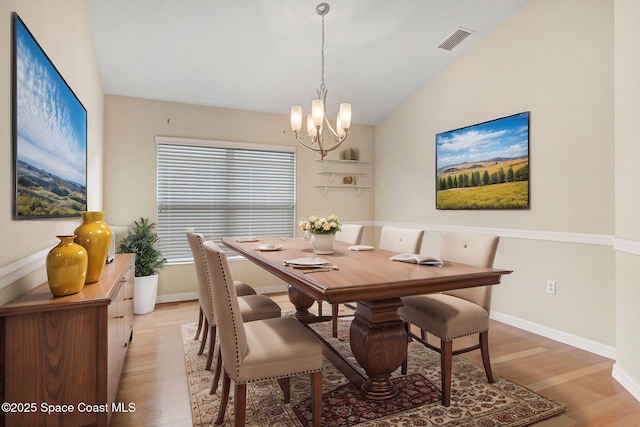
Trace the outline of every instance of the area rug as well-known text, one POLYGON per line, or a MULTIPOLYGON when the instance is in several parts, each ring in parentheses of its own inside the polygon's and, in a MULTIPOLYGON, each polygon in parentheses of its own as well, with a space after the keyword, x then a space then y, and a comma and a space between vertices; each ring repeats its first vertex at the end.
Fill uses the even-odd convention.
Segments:
MULTIPOLYGON (((356 425, 360 427, 417 426, 517 427, 532 424, 563 412, 565 407, 541 396, 526 388, 500 377, 494 371, 495 383, 488 384, 483 369, 459 356, 454 356, 453 365, 451 407, 440 406, 440 382, 439 355, 417 343, 409 343, 409 376, 402 376, 398 369, 393 375, 393 380, 404 393, 396 402, 370 403, 361 399, 359 393, 326 358, 323 367, 323 426, 344 427, 356 425)), ((252 384, 247 387, 246 427, 307 426, 310 418, 309 407, 310 386, 309 375, 291 378, 291 404, 283 404, 281 388, 275 380, 252 384)), ((221 394, 220 386, 215 396, 209 394, 213 373, 205 370, 207 354, 197 355, 200 343, 194 339, 196 323, 182 324, 185 359, 194 426, 213 426, 218 410, 221 394)), ((338 338, 331 338, 331 323, 314 324, 313 328, 340 350, 350 354, 348 335, 350 318, 340 318, 338 338)), ((233 392, 226 413, 225 426, 233 426, 233 392)))

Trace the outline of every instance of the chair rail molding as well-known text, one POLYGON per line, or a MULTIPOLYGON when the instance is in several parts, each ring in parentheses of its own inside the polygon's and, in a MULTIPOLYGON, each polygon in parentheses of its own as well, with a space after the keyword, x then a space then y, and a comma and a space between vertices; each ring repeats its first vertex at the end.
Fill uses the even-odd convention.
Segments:
POLYGON ((14 262, 0 268, 0 289, 2 289, 17 281, 40 268, 46 267, 45 266, 46 257, 52 246, 41 250, 33 254, 14 262))
POLYGON ((445 232, 459 232, 498 235, 503 237, 549 241, 570 243, 585 244, 604 246, 612 246, 614 239, 612 235, 583 233, 548 231, 544 230, 509 229, 505 228, 479 227, 453 225, 431 224, 407 223, 398 222, 376 221, 375 226, 391 226, 409 228, 421 228, 428 231, 445 232))
POLYGON ((616 251, 623 252, 635 255, 640 255, 640 241, 629 240, 625 239, 617 238, 613 238, 613 249, 616 251))

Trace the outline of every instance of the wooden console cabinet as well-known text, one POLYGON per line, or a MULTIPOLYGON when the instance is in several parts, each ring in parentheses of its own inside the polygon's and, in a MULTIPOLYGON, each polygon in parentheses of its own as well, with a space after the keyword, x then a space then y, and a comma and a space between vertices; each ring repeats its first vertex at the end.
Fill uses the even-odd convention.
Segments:
POLYGON ((112 409, 126 410, 127 402, 118 402, 114 405, 127 348, 133 334, 133 287, 135 254, 118 254, 112 263, 106 264, 100 282, 86 285, 80 293, 58 298, 53 297, 46 282, 18 298, 0 307, 0 400, 3 404, 0 421, 1 426, 108 426, 112 409))

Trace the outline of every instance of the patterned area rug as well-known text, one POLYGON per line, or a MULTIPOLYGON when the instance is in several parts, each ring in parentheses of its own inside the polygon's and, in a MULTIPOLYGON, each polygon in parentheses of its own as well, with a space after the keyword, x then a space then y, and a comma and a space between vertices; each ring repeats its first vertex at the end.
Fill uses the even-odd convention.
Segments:
MULTIPOLYGON (((439 396, 440 372, 438 354, 415 342, 409 345, 409 375, 403 378, 398 370, 393 375, 394 381, 410 395, 415 393, 419 402, 402 407, 410 398, 405 395, 405 399, 391 404, 376 404, 365 402, 360 398, 359 393, 331 363, 325 360, 323 368, 323 425, 338 427, 356 425, 361 427, 416 426, 512 427, 525 426, 564 412, 565 407, 541 396, 524 387, 494 375, 496 383, 488 384, 483 369, 459 356, 454 356, 451 407, 441 407, 439 396)), ((247 406, 246 423, 247 427, 296 426, 306 426, 306 420, 311 418, 308 408, 309 388, 309 375, 291 378, 291 404, 283 404, 282 393, 277 382, 267 381, 247 386, 247 406)), ((220 387, 215 395, 209 394, 213 373, 205 370, 206 354, 198 356, 199 341, 194 341, 196 323, 182 324, 185 359, 194 426, 212 426, 217 415, 221 392, 220 387)), ((330 338, 331 323, 320 323, 312 326, 341 351, 350 353, 348 339, 350 318, 340 318, 338 338, 330 338)), ((226 426, 233 426, 233 396, 232 392, 225 422, 226 426)))
MULTIPOLYGON (((392 381, 398 389, 399 393, 398 397, 388 402, 382 403, 363 400, 360 396, 359 390, 353 385, 349 383, 339 387, 332 391, 323 395, 323 425, 332 426, 351 426, 400 412, 405 411, 436 401, 440 399, 440 390, 420 374, 416 373, 393 378, 392 381)), ((308 398, 293 407, 295 413, 304 426, 312 425, 311 399, 308 398)))

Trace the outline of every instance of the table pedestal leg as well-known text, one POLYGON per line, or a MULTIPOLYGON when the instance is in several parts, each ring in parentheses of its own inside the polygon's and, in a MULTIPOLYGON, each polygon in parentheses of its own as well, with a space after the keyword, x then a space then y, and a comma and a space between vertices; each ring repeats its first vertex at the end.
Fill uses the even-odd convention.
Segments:
POLYGON ((288 285, 288 293, 290 302, 296 307, 296 312, 294 315, 294 317, 300 320, 310 319, 316 317, 307 310, 314 304, 315 300, 291 285, 288 285))
POLYGON ((406 357, 407 345, 407 335, 402 323, 397 314, 397 309, 403 304, 399 298, 371 301, 358 301, 355 317, 350 327, 350 343, 353 354, 360 365, 365 371, 368 377, 361 387, 361 392, 364 398, 375 401, 383 401, 393 399, 399 393, 395 386, 390 380, 391 373, 401 366, 406 357))

